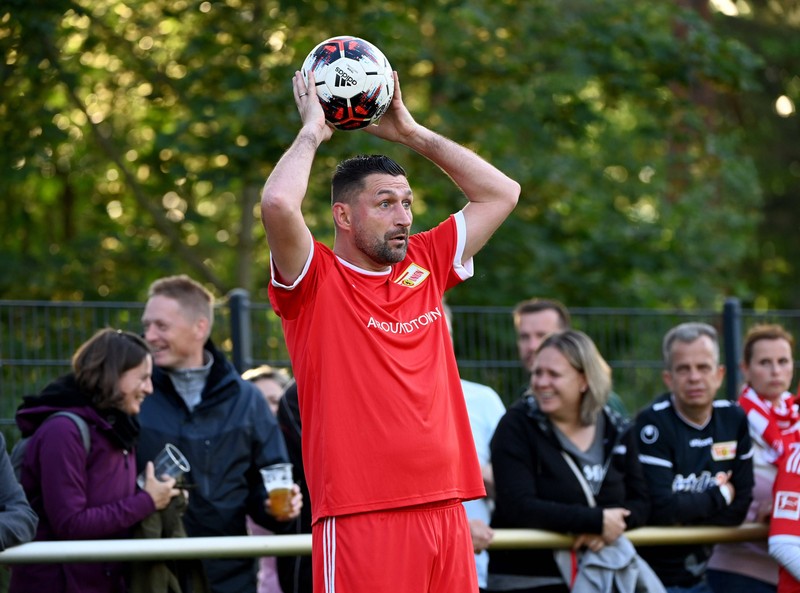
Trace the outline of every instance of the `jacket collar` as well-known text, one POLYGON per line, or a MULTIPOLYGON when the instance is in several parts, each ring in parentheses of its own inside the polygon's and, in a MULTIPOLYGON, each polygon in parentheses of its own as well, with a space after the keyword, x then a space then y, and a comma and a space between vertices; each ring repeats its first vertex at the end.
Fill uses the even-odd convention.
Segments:
MULTIPOLYGON (((227 360, 225 356, 214 344, 210 338, 204 345, 204 349, 212 356, 213 360, 202 394, 202 399, 198 406, 203 406, 203 402, 220 394, 228 386, 235 381, 238 374, 231 363, 227 360)), ((157 390, 167 393, 180 399, 165 369, 156 366, 153 371, 153 383, 157 390)))
MULTIPOLYGON (((607 458, 610 454, 611 450, 620 442, 623 434, 630 424, 630 422, 617 412, 613 410, 608 406, 604 406, 600 413, 605 415, 606 420, 605 427, 605 434, 603 435, 604 449, 604 453, 607 458)), ((521 404, 527 417, 538 426, 541 432, 551 439, 557 439, 553 426, 548 417, 539 408, 535 398, 529 389, 523 395, 521 404)))
POLYGON ((116 408, 99 409, 93 406, 89 397, 80 391, 73 373, 69 373, 56 379, 44 387, 39 394, 25 396, 17 411, 16 422, 23 436, 29 436, 53 413, 64 410, 69 410, 80 416, 114 439, 121 448, 129 450, 134 446, 138 438, 139 430, 138 418, 127 414, 116 408))

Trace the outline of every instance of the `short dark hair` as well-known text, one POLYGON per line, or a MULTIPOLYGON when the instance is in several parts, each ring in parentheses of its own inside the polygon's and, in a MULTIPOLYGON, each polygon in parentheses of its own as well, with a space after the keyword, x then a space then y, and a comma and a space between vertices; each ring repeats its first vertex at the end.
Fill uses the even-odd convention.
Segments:
POLYGON ((78 387, 83 393, 90 397, 94 406, 100 409, 116 407, 122 401, 122 395, 117 388, 117 382, 123 373, 140 365, 146 357, 152 353, 151 348, 144 339, 134 333, 110 328, 106 328, 98 331, 78 348, 72 358, 72 367, 78 387))
POLYGON ((522 315, 542 312, 543 311, 552 310, 558 315, 560 324, 562 330, 570 329, 571 325, 571 316, 566 306, 560 302, 554 299, 533 298, 521 302, 516 305, 512 313, 515 327, 519 327, 519 320, 522 315))
POLYGON ((764 340, 777 340, 782 339, 789 343, 790 350, 794 351, 794 338, 784 327, 778 324, 758 324, 751 327, 746 334, 744 339, 743 354, 743 359, 745 364, 749 365, 753 356, 754 345, 759 341, 764 340))
POLYGON ((332 178, 331 191, 331 204, 339 202, 350 203, 358 191, 363 188, 363 179, 372 174, 387 174, 393 176, 402 176, 407 177, 405 170, 395 161, 385 155, 357 155, 339 163, 332 178))

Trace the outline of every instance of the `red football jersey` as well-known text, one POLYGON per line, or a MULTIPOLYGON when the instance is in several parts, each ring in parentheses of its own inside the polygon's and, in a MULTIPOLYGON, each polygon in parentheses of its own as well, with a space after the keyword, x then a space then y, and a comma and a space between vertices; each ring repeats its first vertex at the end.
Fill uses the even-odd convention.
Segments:
POLYGON ((471 276, 471 260, 461 265, 465 233, 463 214, 457 213, 434 229, 410 236, 406 258, 385 272, 364 271, 337 257, 327 246, 315 241, 304 272, 290 288, 273 280, 269 288, 270 300, 281 321, 297 384, 301 415, 304 464, 308 481, 314 523, 322 517, 402 507, 449 499, 467 500, 484 496, 484 489, 459 378, 456 362, 442 307, 443 292, 471 276))

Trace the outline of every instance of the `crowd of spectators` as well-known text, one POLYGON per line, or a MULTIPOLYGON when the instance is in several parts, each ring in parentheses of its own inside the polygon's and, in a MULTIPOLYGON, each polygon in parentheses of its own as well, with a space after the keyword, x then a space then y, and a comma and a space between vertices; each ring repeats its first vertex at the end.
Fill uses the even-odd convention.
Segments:
MULTIPOLYGON (((666 390, 642 410, 626 411, 625 395, 613 392, 610 368, 588 334, 573 329, 567 308, 554 300, 534 299, 518 304, 513 316, 521 363, 531 378, 506 408, 491 387, 461 381, 486 490, 485 498, 466 502, 481 592, 547 593, 602 590, 685 593, 796 592, 800 573, 800 463, 800 410, 792 389, 794 337, 778 324, 758 324, 744 336, 741 366, 743 381, 738 402, 717 397, 724 377, 716 329, 705 323, 682 323, 663 336, 663 378, 666 390), (710 544, 633 547, 624 533, 642 525, 738 525, 745 521, 771 524, 770 542, 710 544), (495 528, 533 528, 574 535, 574 546, 567 550, 489 550, 495 528)), ((214 298, 200 284, 184 276, 163 278, 152 285, 143 317, 143 336, 111 329, 100 330, 74 353, 72 370, 20 404, 16 419, 26 443, 19 481, 0 441, 0 549, 30 541, 134 537, 137 525, 151 517, 178 518, 180 536, 311 533, 311 513, 302 455, 298 392, 289 370, 264 365, 239 375, 210 340, 214 298), (282 460, 293 463, 296 486, 291 519, 274 518, 258 469, 282 460), (189 459, 192 469, 179 480, 155 474, 152 459, 167 442, 177 445, 189 459), (90 447, 86 450, 80 426, 63 411, 79 415, 89 428, 90 447)), ((166 563, 164 591, 212 592, 305 593, 312 591, 311 559, 302 557, 210 560, 199 563, 166 563)), ((129 563, 15 565, 12 570, 10 592, 48 591, 133 591, 129 563)), ((451 332, 451 312, 444 306, 451 332)))

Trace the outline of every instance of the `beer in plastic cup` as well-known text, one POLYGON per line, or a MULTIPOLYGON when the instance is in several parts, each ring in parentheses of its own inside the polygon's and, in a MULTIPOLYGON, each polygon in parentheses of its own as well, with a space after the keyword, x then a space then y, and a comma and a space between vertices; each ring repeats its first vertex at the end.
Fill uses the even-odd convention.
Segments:
POLYGON ((269 496, 271 510, 277 519, 281 520, 285 520, 290 518, 292 511, 291 501, 293 496, 293 487, 294 483, 292 475, 292 463, 279 463, 261 469, 260 471, 264 482, 265 488, 269 496))

